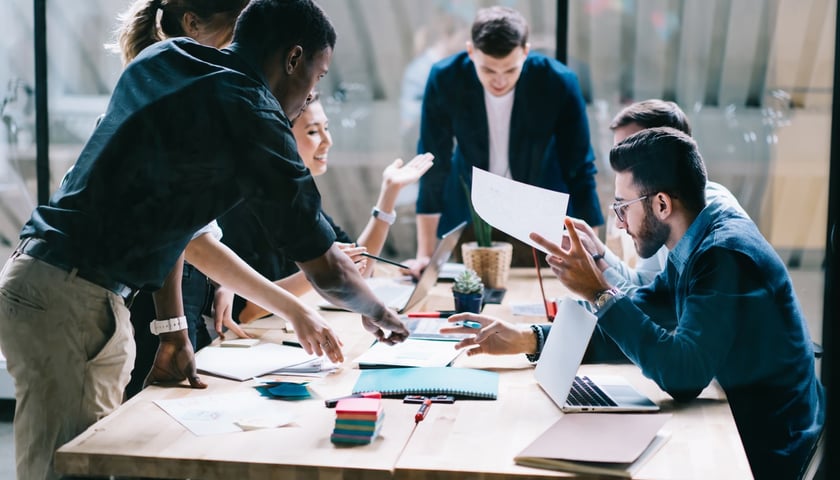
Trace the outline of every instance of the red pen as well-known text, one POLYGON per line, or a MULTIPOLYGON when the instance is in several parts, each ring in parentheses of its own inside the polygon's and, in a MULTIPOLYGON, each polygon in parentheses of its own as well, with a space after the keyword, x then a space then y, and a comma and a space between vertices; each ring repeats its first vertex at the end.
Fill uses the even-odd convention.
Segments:
POLYGON ((436 311, 434 312, 411 312, 407 313, 407 318, 447 318, 451 316, 456 314, 458 312, 452 311, 436 311))
POLYGON ((415 423, 418 423, 423 420, 426 416, 432 404, 432 399, 426 398, 419 408, 415 416, 415 423))

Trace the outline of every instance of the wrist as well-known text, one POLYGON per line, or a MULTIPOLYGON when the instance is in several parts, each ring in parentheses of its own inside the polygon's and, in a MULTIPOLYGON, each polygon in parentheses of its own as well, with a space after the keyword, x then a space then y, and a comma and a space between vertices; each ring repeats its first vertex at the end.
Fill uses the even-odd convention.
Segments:
POLYGON ((381 209, 377 206, 374 206, 371 211, 371 216, 376 219, 385 223, 390 226, 394 224, 396 220, 397 216, 395 211, 393 208, 389 211, 385 211, 381 209))
POLYGON ((526 332, 527 338, 526 357, 530 362, 534 362, 538 361, 545 341, 545 335, 541 326, 537 325, 531 325, 526 332))
POLYGON ((187 317, 182 315, 179 316, 161 320, 153 320, 149 325, 151 333, 155 335, 166 333, 182 331, 186 331, 188 327, 187 317))

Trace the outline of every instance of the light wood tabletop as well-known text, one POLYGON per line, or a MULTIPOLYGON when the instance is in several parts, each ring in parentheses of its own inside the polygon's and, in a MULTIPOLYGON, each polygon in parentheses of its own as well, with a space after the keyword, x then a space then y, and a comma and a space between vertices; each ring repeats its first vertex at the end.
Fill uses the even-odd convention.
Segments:
MULTIPOLYGON (((323 400, 349 394, 360 373, 351 360, 370 347, 373 337, 362 328, 358 314, 323 311, 324 315, 340 334, 347 360, 335 375, 307 380, 314 398, 295 402, 265 399, 288 407, 296 420, 288 427, 200 436, 195 435, 157 406, 153 401, 253 391, 254 381, 238 382, 202 375, 210 387, 203 389, 149 387, 57 451, 55 468, 66 475, 137 476, 153 478, 244 479, 316 478, 321 479, 387 479, 536 478, 564 476, 568 474, 514 465, 513 457, 563 415, 534 381, 533 366, 522 355, 459 357, 453 366, 488 369, 500 373, 499 396, 496 401, 459 400, 452 404, 433 404, 426 419, 415 426, 414 415, 418 406, 392 399, 384 400, 385 418, 380 435, 369 445, 338 447, 330 442, 336 411, 324 407, 323 400)), ((750 478, 750 472, 728 404, 715 384, 706 389, 698 400, 685 404, 676 404, 633 365, 584 365, 580 371, 589 374, 619 374, 673 415, 664 428, 671 432, 671 437, 639 473, 639 478, 750 478)), ((511 316, 509 304, 541 302, 540 292, 533 269, 513 269, 503 305, 488 305, 484 312, 517 322, 538 323, 545 318, 511 316)), ((249 332, 265 341, 277 342, 294 337, 282 330, 283 320, 268 318, 247 326, 249 332)), ((449 285, 441 282, 416 310, 453 308, 449 285)), ((544 276, 547 297, 561 296, 563 288, 546 269, 544 276)), ((269 377, 301 382, 301 377, 269 377)), ((305 296, 307 302, 318 302, 317 295, 305 296)))

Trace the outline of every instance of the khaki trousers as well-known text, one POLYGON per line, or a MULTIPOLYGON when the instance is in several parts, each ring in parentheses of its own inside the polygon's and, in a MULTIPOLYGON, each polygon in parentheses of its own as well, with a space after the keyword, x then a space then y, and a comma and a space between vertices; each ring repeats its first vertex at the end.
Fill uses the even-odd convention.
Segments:
POLYGON ((61 478, 54 468, 54 451, 119 406, 134 362, 135 349, 128 309, 118 295, 49 264, 23 254, 14 254, 6 263, 0 275, 0 348, 6 357, 8 370, 15 382, 16 406, 14 425, 17 476, 19 480, 49 480, 61 478))

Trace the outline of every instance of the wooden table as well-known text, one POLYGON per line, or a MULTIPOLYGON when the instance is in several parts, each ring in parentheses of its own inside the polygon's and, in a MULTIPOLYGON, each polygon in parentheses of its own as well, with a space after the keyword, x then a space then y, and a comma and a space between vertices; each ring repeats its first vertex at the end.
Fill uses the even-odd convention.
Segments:
MULTIPOLYGON (((243 479, 317 478, 322 479, 379 479, 542 478, 564 476, 568 474, 514 465, 513 457, 562 415, 533 379, 533 366, 521 355, 458 357, 454 366, 489 369, 501 373, 498 401, 459 401, 451 405, 434 404, 425 420, 415 427, 413 417, 417 407, 397 400, 385 400, 385 419, 380 437, 368 446, 337 447, 329 441, 336 414, 323 406, 323 399, 349 394, 360 372, 348 361, 337 374, 310 382, 314 399, 287 403, 297 414, 292 427, 205 436, 194 435, 154 404, 154 400, 249 391, 252 382, 234 382, 203 375, 210 386, 207 390, 150 387, 61 448, 56 453, 56 468, 65 474, 135 476, 158 478, 243 479)), ((676 404, 634 366, 585 365, 580 369, 587 374, 621 374, 674 416, 665 426, 673 435, 639 473, 639 478, 750 478, 750 471, 727 402, 715 384, 706 389, 698 400, 687 404, 676 404)), ((349 360, 369 347, 372 337, 363 330, 357 314, 338 312, 323 312, 340 334, 349 360)), ((540 302, 539 288, 532 270, 513 270, 504 304, 540 302)), ((453 306, 448 284, 440 284, 419 309, 447 309, 453 306)), ((275 328, 280 322, 269 320, 250 325, 249 330, 266 341, 279 341, 290 336, 275 328)), ((535 324, 540 318, 512 317, 507 306, 490 305, 484 312, 516 321, 535 324)), ((549 297, 562 294, 562 287, 548 273, 545 292, 549 297)), ((317 301, 313 294, 307 301, 317 301)))

